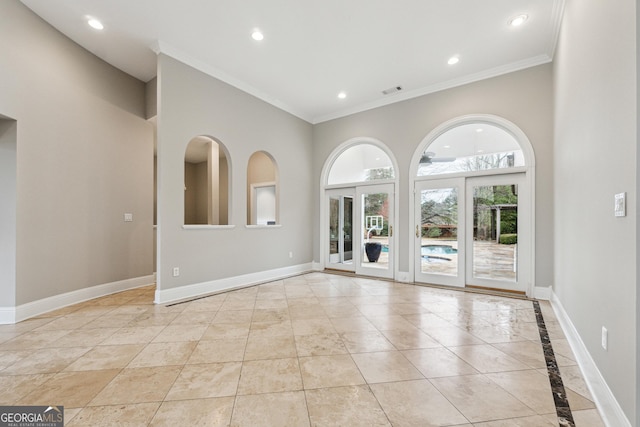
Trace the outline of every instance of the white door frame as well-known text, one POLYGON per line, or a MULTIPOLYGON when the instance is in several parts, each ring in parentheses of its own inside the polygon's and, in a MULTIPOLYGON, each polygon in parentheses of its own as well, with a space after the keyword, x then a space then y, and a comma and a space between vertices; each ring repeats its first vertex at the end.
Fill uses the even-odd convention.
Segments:
POLYGON ((464 238, 466 223, 463 219, 465 215, 465 178, 443 178, 435 180, 415 181, 414 212, 416 222, 414 236, 415 245, 414 256, 415 276, 414 281, 421 282, 439 284, 456 287, 465 287, 465 261, 466 247, 464 238), (422 190, 437 189, 442 189, 445 188, 457 188, 458 207, 457 240, 457 271, 455 276, 422 272, 422 227, 421 198, 422 190))
POLYGON ((520 292, 527 292, 527 279, 530 274, 530 258, 529 252, 531 244, 531 237, 527 226, 531 210, 528 204, 529 200, 525 180, 525 174, 519 173, 517 174, 505 174, 476 177, 469 177, 465 179, 466 206, 465 217, 467 233, 465 241, 466 265, 466 285, 520 292), (517 273, 515 282, 496 279, 473 278, 474 249, 473 222, 473 194, 472 187, 480 185, 510 185, 513 184, 518 185, 518 239, 516 265, 517 273))
MULTIPOLYGON (((356 241, 354 234, 355 226, 356 206, 355 208, 356 189, 353 187, 346 187, 344 188, 331 189, 325 191, 325 209, 322 215, 327 219, 330 215, 330 206, 329 199, 333 197, 338 197, 342 199, 348 197, 352 197, 352 230, 351 234, 352 246, 352 258, 349 264, 344 263, 344 252, 340 253, 340 249, 338 252, 340 255, 339 263, 332 262, 330 253, 325 253, 326 268, 329 268, 338 270, 355 272, 355 265, 356 265, 354 245, 356 241)), ((327 220, 327 226, 320 238, 328 242, 324 247, 328 251, 330 247, 330 237, 327 233, 329 224, 327 220)), ((339 212, 339 217, 343 219, 344 207, 341 202, 339 212)), ((339 246, 343 241, 343 234, 340 229, 339 246)))
MULTIPOLYGON (((399 172, 398 164, 393 154, 383 142, 374 138, 368 137, 355 137, 344 142, 334 149, 327 158, 323 166, 320 176, 319 189, 319 203, 320 207, 319 212, 318 231, 319 253, 319 262, 313 266, 315 270, 322 270, 326 268, 328 264, 328 241, 325 237, 326 230, 328 229, 327 200, 326 191, 331 189, 372 185, 385 184, 389 183, 394 185, 394 194, 397 190, 399 180, 398 176, 399 172), (351 147, 360 144, 368 144, 376 146, 383 150, 387 155, 391 161, 395 176, 393 179, 389 179, 372 181, 365 181, 332 185, 328 185, 328 177, 335 160, 346 150, 351 147)), ((398 225, 399 199, 395 194, 393 203, 394 221, 393 227, 395 231, 393 237, 394 247, 397 248, 398 225)), ((393 254, 393 266, 392 279, 398 278, 398 263, 399 251, 395 250, 393 254)))
MULTIPOLYGON (((471 114, 452 119, 441 124, 431 131, 417 148, 411 160, 409 171, 410 184, 408 189, 408 200, 414 200, 417 181, 434 179, 451 178, 466 176, 498 175, 504 173, 512 173, 521 172, 525 173, 525 184, 528 189, 528 203, 530 207, 528 230, 531 237, 529 248, 529 278, 523 278, 526 295, 530 297, 535 297, 535 269, 536 265, 535 254, 535 225, 536 221, 535 210, 535 157, 532 145, 524 132, 516 125, 508 120, 498 116, 486 114, 471 114), (417 176, 421 156, 430 144, 442 134, 456 127, 468 123, 485 123, 500 127, 512 134, 521 147, 525 160, 525 167, 502 170, 497 169, 464 174, 452 174, 421 177, 417 176)), ((415 268, 416 238, 408 237, 410 255, 409 260, 409 270, 407 274, 409 282, 415 282, 415 268)), ((414 227, 418 220, 415 213, 415 208, 410 208, 408 227, 404 232, 408 236, 415 236, 414 227)))
POLYGON ((391 183, 384 184, 362 185, 356 187, 356 197, 354 201, 354 259, 357 274, 394 279, 394 260, 396 251, 395 236, 394 230, 396 229, 395 212, 395 185, 391 183), (388 243, 388 268, 378 268, 374 266, 377 263, 365 264, 363 261, 366 256, 364 252, 366 236, 363 235, 365 227, 363 215, 364 215, 363 198, 364 194, 374 194, 377 193, 388 193, 389 197, 388 228, 389 232, 388 243))

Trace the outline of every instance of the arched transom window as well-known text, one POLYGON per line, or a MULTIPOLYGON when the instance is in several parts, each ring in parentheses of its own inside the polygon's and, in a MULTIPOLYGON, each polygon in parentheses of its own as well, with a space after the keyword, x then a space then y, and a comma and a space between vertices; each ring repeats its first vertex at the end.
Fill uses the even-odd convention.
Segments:
POLYGON ((349 147, 338 156, 332 165, 328 177, 328 185, 344 184, 378 180, 391 179, 395 178, 395 172, 393 166, 392 161, 386 152, 373 144, 364 143, 349 147))
POLYGON ((500 127, 487 123, 480 122, 459 125, 444 132, 429 144, 420 157, 417 173, 418 176, 471 172, 494 169, 501 169, 525 166, 525 159, 521 148, 518 142, 512 134, 500 127))

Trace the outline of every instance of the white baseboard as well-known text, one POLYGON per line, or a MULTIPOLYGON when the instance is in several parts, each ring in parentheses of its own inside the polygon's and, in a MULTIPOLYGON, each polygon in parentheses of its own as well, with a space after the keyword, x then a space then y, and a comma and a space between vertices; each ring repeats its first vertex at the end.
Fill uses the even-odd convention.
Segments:
POLYGON ((551 287, 535 286, 533 292, 533 298, 540 300, 548 301, 551 299, 551 295, 552 291, 551 287))
POLYGON ((153 275, 138 277, 100 285, 93 286, 27 303, 14 307, 0 307, 0 324, 11 324, 19 322, 38 315, 92 299, 131 289, 148 285, 155 283, 155 273, 153 275))
POLYGON ((315 271, 322 271, 323 269, 323 267, 321 263, 317 262, 313 261, 315 262, 312 262, 312 270, 315 271))
POLYGON ((410 273, 409 272, 405 272, 399 271, 397 273, 396 281, 398 282, 407 283, 411 283, 410 273))
POLYGON ((592 358, 585 345, 561 303, 551 289, 550 298, 552 307, 570 345, 576 358, 577 363, 581 370, 586 383, 592 395, 606 426, 611 427, 632 427, 630 423, 592 358))
POLYGON ((163 290, 156 290, 155 299, 155 304, 164 304, 220 292, 234 290, 276 280, 280 280, 289 277, 313 271, 311 262, 304 264, 237 276, 199 283, 163 290))
POLYGON ((0 324, 12 324, 16 323, 16 311, 15 307, 0 307, 0 324))

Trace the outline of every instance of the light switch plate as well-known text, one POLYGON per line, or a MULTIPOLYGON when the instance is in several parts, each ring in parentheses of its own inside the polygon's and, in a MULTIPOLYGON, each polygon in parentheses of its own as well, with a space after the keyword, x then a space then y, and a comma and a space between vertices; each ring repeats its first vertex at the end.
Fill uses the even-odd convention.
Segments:
POLYGON ((626 216, 626 192, 622 192, 624 193, 619 193, 615 195, 615 209, 614 213, 616 217, 622 217, 626 216))
POLYGON ((124 216, 124 221, 127 222, 132 222, 133 220, 133 214, 131 213, 125 213, 124 216))

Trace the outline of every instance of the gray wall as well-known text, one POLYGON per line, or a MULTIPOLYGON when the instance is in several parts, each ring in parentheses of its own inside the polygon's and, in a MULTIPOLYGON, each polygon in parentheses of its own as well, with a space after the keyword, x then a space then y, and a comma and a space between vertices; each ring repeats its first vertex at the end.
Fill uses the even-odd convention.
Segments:
MULTIPOLYGON (((319 220, 319 187, 321 170, 329 154, 342 143, 354 137, 371 137, 380 140, 390 148, 399 165, 399 185, 396 196, 400 198, 398 216, 400 229, 399 242, 399 271, 409 271, 409 244, 412 234, 408 222, 412 201, 408 200, 409 170, 411 158, 418 146, 433 129, 448 120, 468 114, 491 114, 500 116, 516 124, 528 137, 534 149, 536 158, 536 286, 551 286, 553 278, 553 211, 552 108, 552 66, 547 64, 409 100, 320 124, 314 126, 314 199, 315 205, 313 221, 316 225, 319 220)), ((314 231, 314 260, 320 262, 318 227, 314 231)))
POLYGON ((567 312, 600 371, 629 419, 634 421, 636 416, 636 330, 637 254, 636 240, 637 168, 636 39, 635 0, 617 1, 614 7, 608 2, 570 0, 566 2, 565 14, 554 66, 555 86, 555 251, 556 255, 554 291, 567 312), (627 191, 627 217, 614 218, 614 194, 627 191), (602 325, 609 330, 609 347, 607 352, 600 345, 602 325))
POLYGON ((0 1, 0 114, 17 120, 17 264, 16 301, 18 305, 91 286, 152 274, 152 191, 153 133, 151 125, 145 121, 144 84, 108 65, 69 40, 44 22, 16 0, 0 1), (134 223, 123 223, 124 212, 134 213, 134 223))
MULTIPOLYGON (((635 357, 636 363, 636 374, 635 378, 636 386, 635 406, 636 412, 635 426, 640 426, 640 394, 637 390, 640 379, 640 357, 637 356, 640 354, 640 340, 638 336, 640 329, 640 313, 638 309, 640 306, 640 294, 637 290, 640 283, 640 263, 637 262, 637 255, 636 258, 636 275, 635 279, 636 285, 636 301, 635 312, 636 320, 635 324, 636 348, 636 353, 635 357)), ((640 9, 636 1, 636 14, 635 18, 636 28, 636 104, 636 148, 640 141, 640 73, 637 72, 640 68, 640 32, 638 29, 638 22, 640 22, 640 9)), ((636 149, 636 205, 640 191, 640 174, 638 171, 638 165, 640 165, 640 150, 636 149)), ((638 215, 638 210, 636 206, 636 251, 640 248, 640 215, 638 215)))
POLYGON ((16 181, 17 173, 17 124, 15 120, 4 119, 0 115, 0 194, 2 200, 0 204, 0 307, 13 307, 15 303, 16 260, 17 226, 16 216, 17 204, 17 185, 16 181))
POLYGON ((312 238, 313 220, 311 166, 311 125, 260 100, 162 54, 158 58, 158 204, 159 286, 160 290, 312 262, 312 238), (197 135, 206 135, 214 138, 226 147, 230 181, 230 223, 236 227, 228 229, 183 229, 184 155, 188 142, 197 135), (264 150, 272 155, 279 166, 281 227, 251 229, 246 227, 247 189, 247 166, 250 155, 259 150, 264 150), (180 277, 171 277, 173 267, 180 267, 180 277), (293 258, 289 258, 289 252, 293 252, 293 258))

